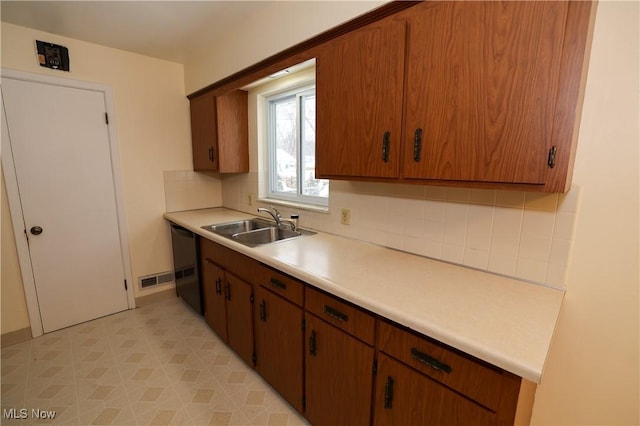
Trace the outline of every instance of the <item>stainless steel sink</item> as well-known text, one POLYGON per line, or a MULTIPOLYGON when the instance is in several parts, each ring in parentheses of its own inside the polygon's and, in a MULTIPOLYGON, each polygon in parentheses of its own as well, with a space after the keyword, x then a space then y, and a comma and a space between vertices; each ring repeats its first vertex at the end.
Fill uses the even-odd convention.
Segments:
POLYGON ((224 236, 230 237, 234 234, 246 232, 264 228, 273 227, 274 223, 263 219, 255 218, 256 219, 251 219, 204 226, 201 228, 224 236))
POLYGON ((282 226, 278 226, 273 222, 258 218, 203 226, 201 228, 249 246, 255 246, 287 240, 305 235, 313 235, 315 232, 300 229, 294 230, 282 226))
POLYGON ((273 226, 268 228, 258 229, 252 231, 237 233, 232 235, 231 238, 236 241, 251 246, 265 244, 297 237, 302 235, 302 232, 273 226))

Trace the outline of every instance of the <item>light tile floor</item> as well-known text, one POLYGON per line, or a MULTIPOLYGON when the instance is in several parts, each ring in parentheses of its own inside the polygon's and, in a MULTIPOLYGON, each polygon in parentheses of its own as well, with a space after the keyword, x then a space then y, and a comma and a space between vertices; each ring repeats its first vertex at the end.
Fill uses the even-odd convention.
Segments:
POLYGON ((2 417, 0 421, 3 425, 47 423, 69 425, 107 424, 122 425, 307 425, 306 421, 215 335, 201 318, 178 298, 170 298, 141 308, 120 313, 48 334, 38 338, 2 349, 1 354, 2 402, 2 417), (42 410, 42 415, 55 410, 54 419, 37 418, 33 410, 42 410))

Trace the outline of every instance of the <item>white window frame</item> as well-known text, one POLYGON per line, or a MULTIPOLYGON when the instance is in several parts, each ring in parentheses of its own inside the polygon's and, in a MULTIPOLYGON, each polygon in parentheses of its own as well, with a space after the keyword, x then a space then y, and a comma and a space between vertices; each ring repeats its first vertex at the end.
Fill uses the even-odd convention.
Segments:
POLYGON ((315 84, 307 84, 289 88, 291 89, 273 94, 265 98, 267 116, 266 120, 267 142, 267 150, 268 186, 267 195, 269 199, 282 201, 294 204, 301 204, 324 207, 328 207, 328 197, 312 196, 302 194, 302 179, 304 179, 304 161, 302 153, 301 140, 302 135, 301 114, 301 98, 311 93, 315 94, 315 84), (281 192, 277 191, 277 174, 274 172, 276 165, 275 127, 273 123, 274 117, 273 110, 277 101, 290 99, 295 96, 297 105, 296 112, 297 131, 296 135, 297 153, 297 193, 281 192))

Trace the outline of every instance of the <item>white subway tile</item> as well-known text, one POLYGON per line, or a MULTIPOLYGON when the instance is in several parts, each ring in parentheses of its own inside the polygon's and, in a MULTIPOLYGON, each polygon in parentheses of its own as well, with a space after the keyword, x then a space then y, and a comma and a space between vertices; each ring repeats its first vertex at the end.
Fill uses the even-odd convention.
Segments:
POLYGON ((470 189, 466 188, 450 187, 447 188, 446 197, 447 201, 457 202, 464 203, 468 203, 470 199, 470 189))
POLYGON ((515 253, 511 254, 501 254, 497 253, 492 250, 490 253, 489 258, 488 270, 497 273, 509 276, 514 276, 516 271, 517 259, 515 253))
POLYGON ((423 220, 425 213, 425 200, 421 199, 406 199, 404 204, 405 208, 405 218, 408 220, 414 219, 418 219, 423 220))
POLYGON ((522 235, 535 235, 539 237, 543 237, 552 238, 555 219, 555 212, 532 210, 525 210, 523 218, 522 235))
POLYGON ((499 207, 494 208, 494 215, 492 232, 491 253, 494 254, 516 256, 519 245, 523 216, 523 211, 518 209, 499 207))
POLYGON ((424 227, 423 231, 423 235, 425 239, 431 242, 438 242, 440 245, 444 239, 444 222, 426 220, 423 225, 424 227))
POLYGON ((408 237, 421 237, 424 232, 424 225, 425 221, 421 219, 414 218, 412 219, 407 219, 405 222, 404 235, 408 237))
POLYGON ((410 236, 405 235, 403 239, 402 246, 402 250, 412 253, 421 254, 423 249, 423 243, 421 238, 410 236))
POLYGON ((525 210, 540 210, 552 212, 556 212, 558 201, 558 194, 543 193, 525 192, 525 210))
POLYGON ((551 246, 551 250, 549 263, 552 265, 564 266, 564 267, 568 266, 569 259, 571 248, 571 242, 567 240, 557 240, 553 239, 551 246))
POLYGON ((423 244, 422 253, 425 256, 436 259, 442 259, 442 242, 426 240, 423 240, 423 244))
POLYGON ((444 201, 447 197, 447 187, 430 186, 426 186, 425 198, 429 200, 439 200, 444 201))
POLYGON ((552 240, 549 238, 542 238, 531 235, 523 235, 520 244, 518 254, 519 258, 522 259, 532 260, 540 262, 548 263, 551 255, 551 244, 552 240))
POLYGON ((403 240, 404 236, 402 234, 398 234, 389 232, 388 234, 387 232, 387 244, 386 244, 388 247, 400 250, 402 249, 403 240))
POLYGON ((467 247, 464 252, 463 264, 467 266, 479 269, 486 270, 488 266, 489 258, 489 250, 481 250, 467 247))
POLYGON ((464 245, 447 244, 443 244, 442 249, 442 260, 443 260, 459 264, 463 264, 464 254, 464 245))
POLYGON ((567 267, 563 266, 550 264, 548 268, 547 275, 545 282, 548 285, 557 289, 564 290, 566 289, 566 281, 567 267))
POLYGON ((466 235, 468 204, 451 203, 447 203, 445 210, 444 242, 448 244, 452 244, 464 246, 466 235))
POLYGON ((433 200, 425 200, 425 208, 424 215, 425 219, 429 220, 434 221, 444 222, 445 216, 445 212, 446 202, 433 200))
POLYGON ((524 208, 525 193, 521 191, 517 191, 497 190, 496 193, 496 206, 508 207, 517 208, 524 208))
MULTIPOLYGON (((425 198, 426 188, 422 185, 418 185, 406 184, 398 185, 396 184, 399 196, 410 198, 423 199, 425 198)), ((393 185, 392 183, 388 185, 393 185)))
POLYGON ((573 238, 575 223, 575 213, 571 212, 556 212, 555 224, 553 232, 553 239, 570 240, 573 238))
POLYGON ((467 248, 484 250, 488 251, 491 245, 491 241, 494 206, 474 205, 469 205, 467 227, 466 242, 465 244, 467 248))
POLYGON ((519 278, 536 282, 540 283, 545 282, 547 272, 548 264, 544 262, 519 258, 517 262, 516 271, 516 277, 519 278))
POLYGON ((470 196, 470 203, 475 204, 479 204, 493 206, 495 205, 496 197, 496 190, 480 189, 474 188, 476 189, 471 189, 470 196))

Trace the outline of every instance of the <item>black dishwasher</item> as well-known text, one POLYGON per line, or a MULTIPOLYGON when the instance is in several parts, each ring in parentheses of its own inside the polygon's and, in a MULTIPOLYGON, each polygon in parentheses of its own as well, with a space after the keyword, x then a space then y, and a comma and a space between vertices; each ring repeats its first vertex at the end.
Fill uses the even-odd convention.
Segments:
POLYGON ((199 236, 191 231, 178 225, 171 223, 171 232, 176 292, 178 297, 180 297, 190 305, 197 312, 202 315, 204 310, 203 305, 202 286, 200 280, 200 269, 199 236))

